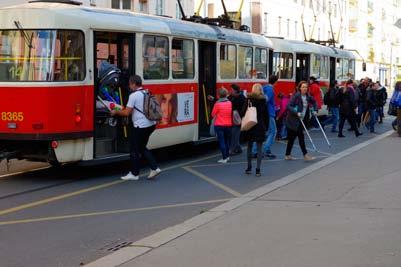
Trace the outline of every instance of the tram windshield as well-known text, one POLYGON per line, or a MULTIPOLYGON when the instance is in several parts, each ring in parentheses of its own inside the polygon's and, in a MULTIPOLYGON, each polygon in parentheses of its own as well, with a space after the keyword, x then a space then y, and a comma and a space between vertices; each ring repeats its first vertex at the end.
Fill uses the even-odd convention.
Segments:
POLYGON ((85 57, 84 36, 81 31, 71 30, 0 30, 0 82, 7 82, 38 81, 82 81, 85 77, 85 57))

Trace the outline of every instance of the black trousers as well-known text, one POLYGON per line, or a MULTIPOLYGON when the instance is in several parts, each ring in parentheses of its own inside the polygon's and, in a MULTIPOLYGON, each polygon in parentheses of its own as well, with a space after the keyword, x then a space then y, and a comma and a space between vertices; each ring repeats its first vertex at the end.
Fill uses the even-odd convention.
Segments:
POLYGON ((343 129, 345 121, 346 120, 348 121, 350 125, 352 130, 354 130, 356 136, 357 134, 358 136, 359 132, 356 123, 355 116, 356 118, 355 114, 351 113, 352 114, 340 114, 339 131, 339 135, 342 135, 343 133, 343 129))
POLYGON ((152 170, 157 170, 157 164, 155 159, 152 153, 146 147, 148 143, 150 135, 152 134, 156 126, 156 125, 145 128, 138 128, 134 127, 131 135, 130 144, 130 151, 131 169, 131 173, 136 176, 139 175, 140 167, 140 159, 143 155, 147 160, 152 170))
POLYGON ((306 155, 307 153, 302 125, 299 125, 297 131, 292 130, 287 127, 287 134, 288 140, 287 144, 286 153, 285 155, 287 156, 291 155, 291 153, 296 137, 298 137, 299 145, 301 148, 303 155, 306 155))

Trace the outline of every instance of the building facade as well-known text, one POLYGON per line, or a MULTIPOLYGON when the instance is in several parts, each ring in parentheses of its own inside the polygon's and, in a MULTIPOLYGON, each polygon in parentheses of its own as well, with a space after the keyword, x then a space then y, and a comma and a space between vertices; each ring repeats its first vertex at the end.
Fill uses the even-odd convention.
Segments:
MULTIPOLYGON (((74 0, 82 3, 87 6, 92 6, 104 8, 110 8, 130 10, 136 12, 148 14, 168 16, 175 18, 180 18, 181 14, 176 0, 74 0)), ((182 3, 183 8, 186 15, 192 15, 194 8, 194 0, 183 0, 182 3)), ((30 0, 9 0, 5 1, 0 1, 0 7, 7 6, 15 5, 16 4, 26 3, 30 0)))
MULTIPOLYGON (((241 0, 225 1, 227 12, 234 17, 240 9, 240 13, 236 18, 240 18, 240 23, 250 26, 252 32, 259 33, 268 36, 277 36, 290 39, 327 41, 331 39, 336 41, 336 46, 344 45, 345 49, 354 50, 357 59, 356 68, 356 79, 367 76, 380 81, 388 86, 401 78, 401 68, 400 64, 401 50, 400 40, 401 36, 401 31, 394 26, 401 13, 400 0, 385 0, 381 1, 367 0, 244 0, 241 7, 241 0), (367 66, 366 71, 363 71, 363 61, 367 66)), ((217 17, 223 13, 223 8, 220 0, 197 0, 195 7, 201 6, 200 15, 207 17, 217 17)))

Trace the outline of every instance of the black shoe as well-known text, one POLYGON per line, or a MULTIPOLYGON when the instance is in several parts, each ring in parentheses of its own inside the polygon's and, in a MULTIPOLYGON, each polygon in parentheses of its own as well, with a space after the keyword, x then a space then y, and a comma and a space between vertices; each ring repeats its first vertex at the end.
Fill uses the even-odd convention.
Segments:
POLYGON ((270 152, 271 153, 266 153, 265 156, 266 157, 269 159, 275 159, 276 157, 276 155, 275 155, 270 152))
POLYGON ((260 177, 261 175, 260 169, 256 169, 255 177, 256 175, 256 177, 260 177))
POLYGON ((245 171, 246 174, 251 174, 252 172, 252 168, 250 167, 248 167, 245 171))
POLYGON ((346 131, 354 131, 354 129, 353 128, 350 128, 346 131))
POLYGON ((252 154, 252 158, 256 158, 255 159, 257 158, 257 154, 252 154))
POLYGON ((339 138, 343 138, 346 137, 342 134, 338 134, 338 135, 339 138))
POLYGON ((358 137, 364 134, 359 132, 357 134, 356 132, 356 137, 358 137))

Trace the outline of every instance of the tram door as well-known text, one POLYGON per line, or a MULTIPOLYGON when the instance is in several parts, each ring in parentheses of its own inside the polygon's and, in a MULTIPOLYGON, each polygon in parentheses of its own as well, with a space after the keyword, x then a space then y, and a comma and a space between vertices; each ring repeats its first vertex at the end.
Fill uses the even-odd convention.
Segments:
POLYGON ((297 84, 301 81, 308 81, 309 77, 310 63, 310 55, 308 54, 296 54, 296 84, 297 84))
POLYGON ((116 102, 124 105, 127 103, 130 92, 128 82, 130 75, 134 74, 134 35, 130 33, 102 32, 94 32, 95 67, 95 101, 96 105, 95 120, 95 158, 113 156, 129 152, 129 128, 130 119, 119 117, 111 118, 107 110, 104 105, 107 101, 116 102), (99 88, 99 67, 104 60, 117 67, 122 72, 119 76, 119 84, 113 87, 99 88), (107 100, 102 102, 99 98, 107 100), (108 94, 112 100, 107 96, 108 94))
POLYGON ((199 41, 199 106, 198 104, 199 110, 198 109, 199 119, 199 139, 210 137, 209 131, 210 127, 211 120, 210 115, 212 108, 212 103, 207 98, 208 94, 216 98, 216 43, 212 42, 199 41))
POLYGON ((330 57, 330 82, 334 81, 335 79, 336 81, 336 58, 334 57, 330 57))

